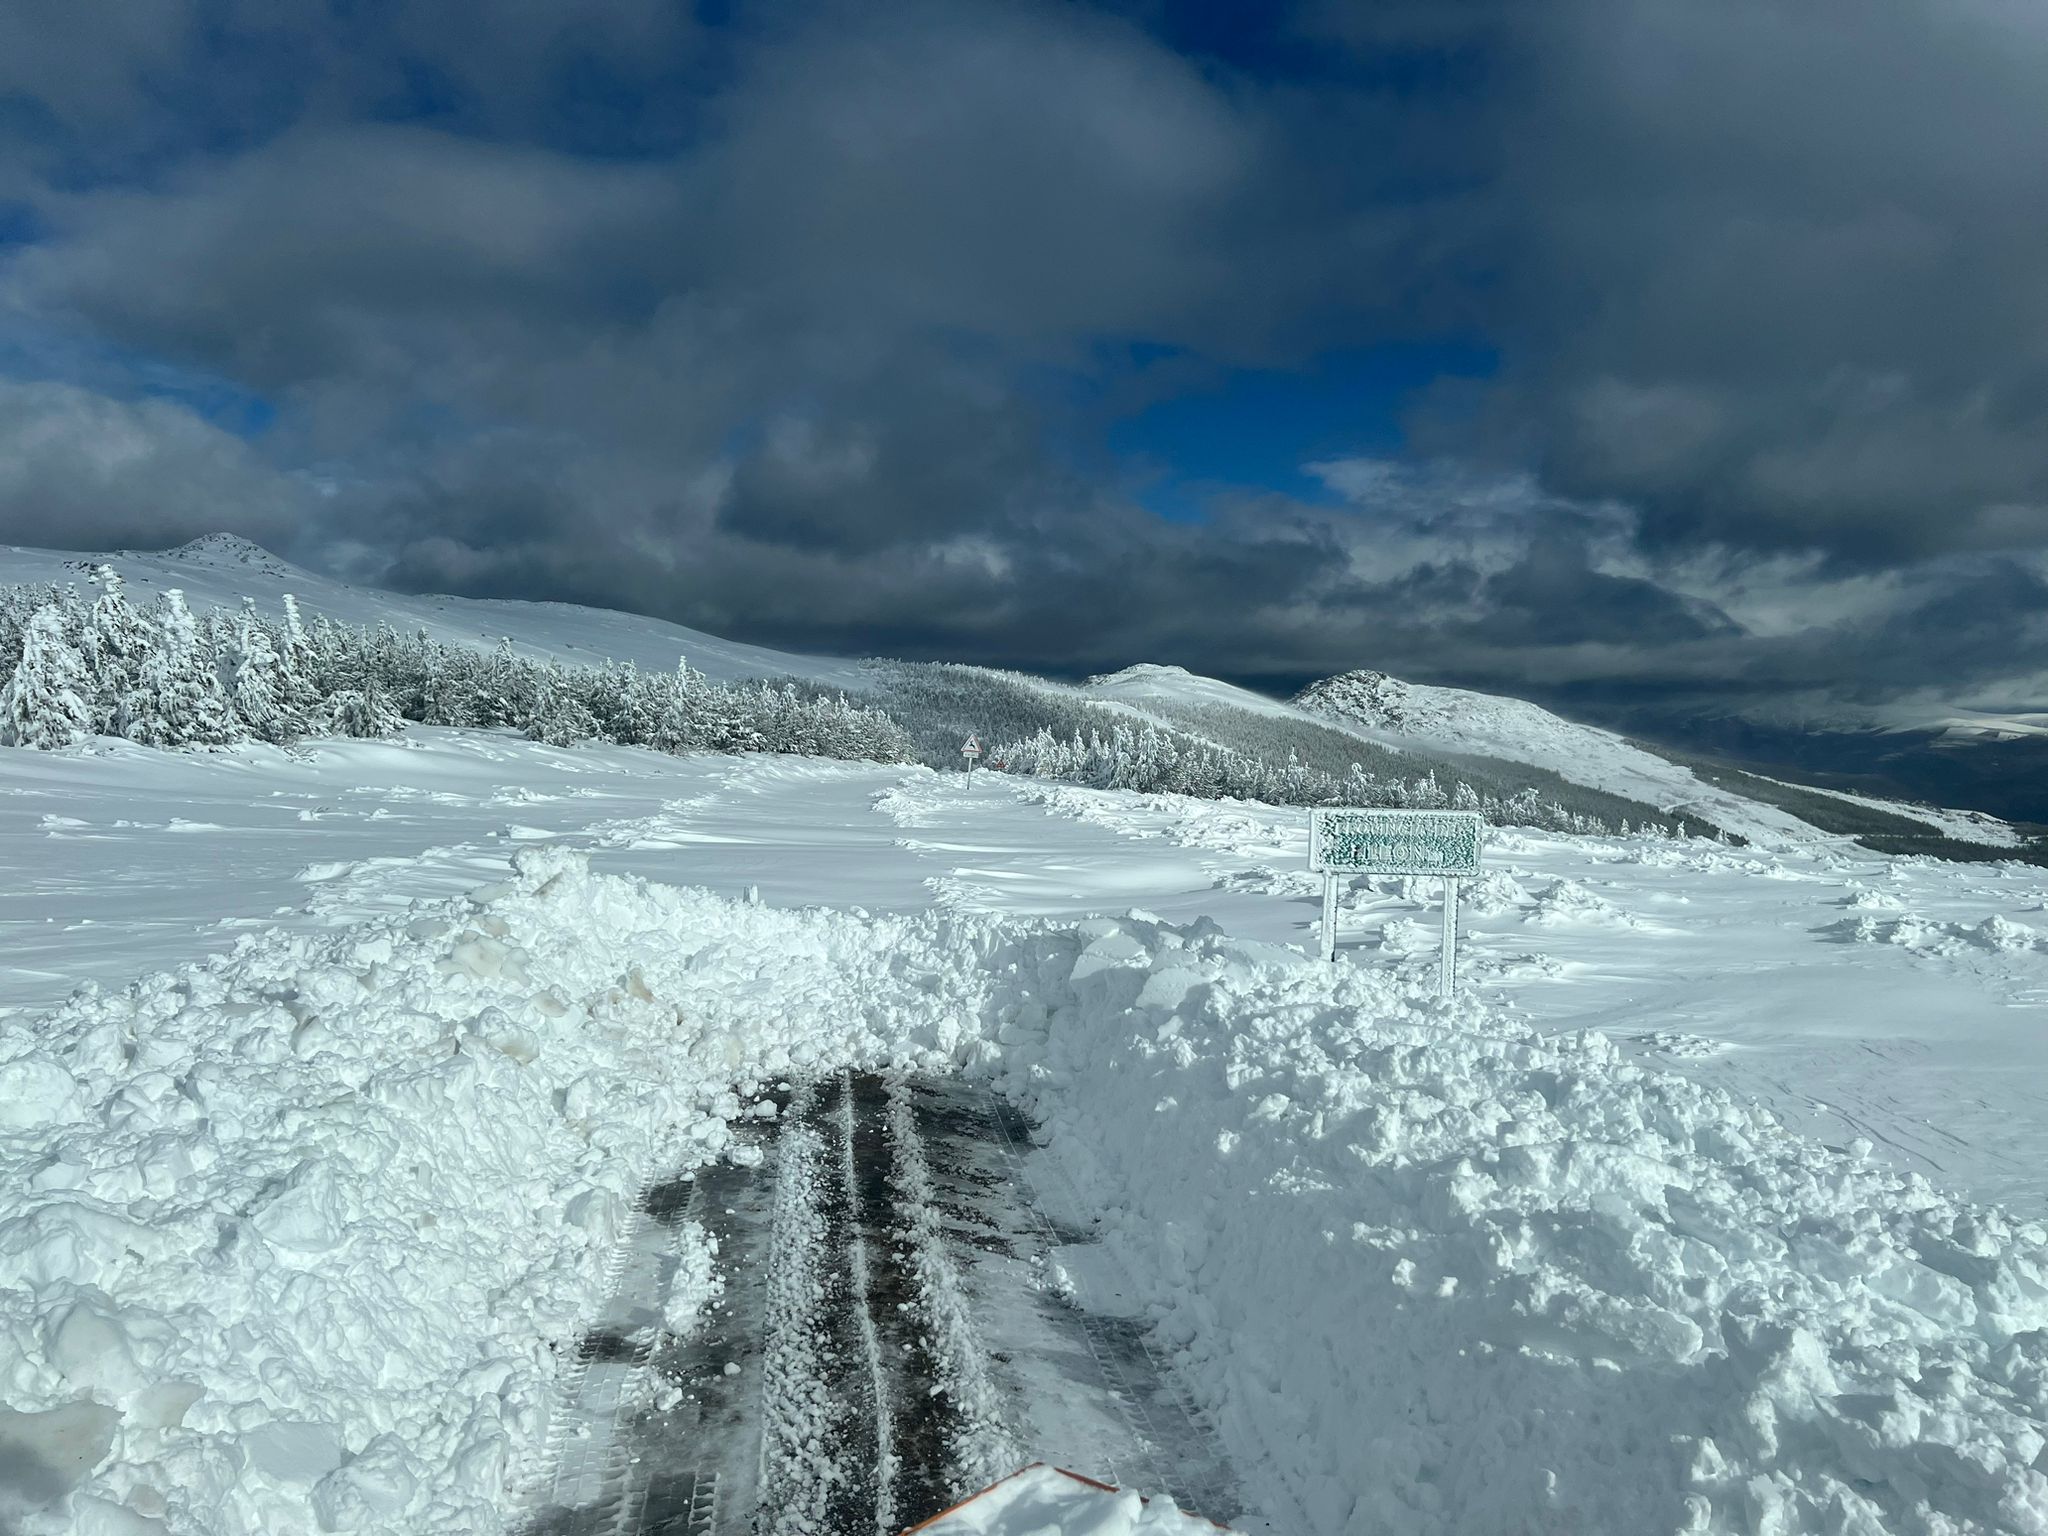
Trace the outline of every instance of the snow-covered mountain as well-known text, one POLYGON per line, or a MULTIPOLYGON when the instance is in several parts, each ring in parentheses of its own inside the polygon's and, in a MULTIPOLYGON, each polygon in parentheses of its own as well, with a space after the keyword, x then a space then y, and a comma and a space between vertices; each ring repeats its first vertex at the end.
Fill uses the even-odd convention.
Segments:
MULTIPOLYGON (((790 675, 856 693, 873 689, 877 682, 868 662, 787 652, 738 642, 656 618, 576 604, 397 593, 351 584, 303 569, 236 535, 216 532, 169 551, 94 554, 0 545, 0 583, 81 583, 102 562, 118 570, 140 600, 176 587, 195 608, 236 607, 247 597, 274 614, 288 592, 308 611, 350 625, 387 624, 401 631, 423 630, 443 643, 485 648, 508 636, 519 653, 581 667, 613 659, 664 671, 686 656, 692 668, 718 681, 790 675)), ((1186 711, 1220 709, 1335 726, 1380 746, 1429 756, 1462 755, 1542 768, 1574 783, 1621 796, 1770 844, 1813 841, 1820 833, 1792 813, 1712 783, 1606 729, 1571 722, 1524 700, 1461 689, 1414 684, 1371 670, 1347 672, 1311 685, 1289 703, 1175 665, 1141 664, 1089 679, 1079 687, 1045 686, 1186 726, 1186 711)), ((1858 800, 1920 821, 1946 836, 1998 844, 2018 841, 2006 824, 1975 814, 1858 800)))
MULTIPOLYGON (((1297 693, 1293 706, 1385 745, 1504 758, 1547 768, 1574 782, 1656 804, 1662 811, 1687 812, 1748 837, 1811 839, 1814 829, 1790 813, 1701 780, 1691 769, 1638 746, 1614 731, 1570 721, 1525 700, 1462 689, 1411 683, 1374 670, 1359 669, 1320 680, 1297 693)), ((1947 837, 2010 846, 2019 840, 2007 823, 1978 813, 1955 812, 1822 790, 1811 791, 1919 821, 1947 837)))
POLYGON ((95 565, 112 565, 142 602, 170 588, 181 589, 194 608, 236 607, 246 596, 274 615, 290 592, 307 612, 351 625, 387 623, 400 631, 426 630, 436 641, 486 648, 509 636, 518 653, 587 667, 611 659, 667 671, 684 655, 693 669, 717 681, 793 675, 842 689, 862 686, 866 676, 859 661, 802 655, 736 642, 656 618, 576 604, 397 593, 346 583, 302 569, 235 535, 216 532, 169 551, 93 553, 0 546, 0 584, 84 582, 95 565))
POLYGON ((1487 758, 1545 768, 1570 781, 1682 814, 1766 844, 1813 841, 1815 829, 1788 813, 1699 781, 1689 770, 1630 745, 1612 733, 1573 724, 1524 701, 1459 690, 1412 685, 1378 672, 1350 672, 1312 685, 1288 703, 1172 666, 1142 665, 1087 680, 1087 691, 1138 709, 1227 707, 1335 725, 1361 738, 1397 750, 1487 758))
POLYGON ((1082 686, 1090 694, 1142 708, 1148 702, 1188 706, 1219 705, 1276 715, 1300 714, 1296 708, 1262 694, 1216 679, 1196 674, 1176 665, 1137 664, 1113 673, 1091 676, 1082 686))

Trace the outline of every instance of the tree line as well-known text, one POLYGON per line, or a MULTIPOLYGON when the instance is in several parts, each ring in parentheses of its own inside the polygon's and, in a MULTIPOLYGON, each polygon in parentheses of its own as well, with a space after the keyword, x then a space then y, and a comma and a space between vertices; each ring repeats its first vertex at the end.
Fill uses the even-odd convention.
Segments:
POLYGON ((675 753, 763 751, 895 762, 912 758, 909 739, 884 712, 833 695, 805 694, 786 684, 715 684, 680 661, 674 672, 645 672, 628 663, 576 669, 518 656, 507 638, 491 651, 439 642, 423 631, 403 635, 386 625, 351 627, 304 613, 290 594, 274 619, 245 597, 239 610, 195 613, 175 588, 143 608, 130 601, 118 572, 97 566, 90 601, 73 586, 0 588, 0 744, 56 749, 101 735, 161 748, 207 748, 255 740, 281 745, 318 737, 388 738, 410 721, 429 725, 514 728, 553 746, 603 740, 675 753))
POLYGON ((406 724, 512 729, 555 747, 596 740, 677 753, 758 751, 956 767, 964 734, 1000 739, 987 753, 990 767, 1085 785, 1304 806, 1342 805, 1475 810, 1494 823, 1588 834, 1627 829, 1629 812, 1645 827, 1670 824, 1649 808, 1604 796, 1599 806, 1564 803, 1576 790, 1468 782, 1461 769, 1417 763, 1419 775, 1393 771, 1408 760, 1322 728, 1234 711, 1205 711, 1199 732, 1132 721, 1130 713, 1018 675, 946 663, 877 666, 878 707, 796 680, 717 685, 679 661, 674 672, 644 671, 628 663, 576 668, 517 655, 508 638, 487 651, 381 625, 352 627, 304 612, 290 594, 274 618, 245 597, 238 609, 195 613, 175 588, 142 607, 130 601, 120 575, 104 564, 91 571, 91 596, 70 585, 0 587, 0 744, 53 750, 105 735, 160 748, 211 748, 252 741, 283 745, 318 737, 389 738, 406 724))
POLYGON ((1425 810, 1444 809, 1477 812, 1493 825, 1523 826, 1577 834, 1598 834, 1617 830, 1602 818, 1568 808, 1528 787, 1505 796, 1481 792, 1464 781, 1440 782, 1434 768, 1415 778, 1377 774, 1354 762, 1341 778, 1305 764, 1291 751, 1285 763, 1276 763, 1149 725, 1116 724, 1107 733, 1092 731, 1062 740, 1047 729, 989 750, 990 768, 1103 788, 1258 801, 1274 805, 1380 807, 1425 810))

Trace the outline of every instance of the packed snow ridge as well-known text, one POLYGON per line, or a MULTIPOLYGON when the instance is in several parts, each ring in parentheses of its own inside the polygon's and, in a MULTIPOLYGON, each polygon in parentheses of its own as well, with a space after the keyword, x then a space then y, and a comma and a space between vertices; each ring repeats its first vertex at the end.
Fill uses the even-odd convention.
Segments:
POLYGON ((753 1089, 846 1069, 963 1071, 1023 1105, 1139 1288, 1145 1316, 1282 1528, 1319 1536, 1391 1532, 2048 1531, 2048 1233, 1789 1133, 1762 1110, 1688 1079, 1637 1069, 1598 1033, 1546 1038, 1470 999, 1448 1007, 1385 970, 1312 964, 1297 951, 1146 917, 1023 921, 968 911, 782 910, 590 871, 577 853, 529 848, 506 883, 336 932, 251 935, 231 954, 67 1004, 0 1032, 0 1273, 0 1474, 23 1532, 502 1531, 542 1446, 556 1374, 636 1189, 652 1164, 719 1159, 753 1089))

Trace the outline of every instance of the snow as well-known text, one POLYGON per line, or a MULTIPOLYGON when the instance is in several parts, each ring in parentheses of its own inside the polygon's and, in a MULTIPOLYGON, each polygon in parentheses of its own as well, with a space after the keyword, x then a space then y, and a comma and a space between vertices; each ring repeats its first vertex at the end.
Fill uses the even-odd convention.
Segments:
MULTIPOLYGON (((1415 684, 1377 672, 1358 671, 1323 680, 1304 690, 1293 702, 1307 713, 1384 745, 1488 756, 1540 766, 1582 785, 1639 800, 1774 847, 1825 840, 1826 835, 1787 812, 1699 780, 1691 770, 1634 745, 1615 732, 1569 721, 1524 700, 1461 689, 1415 684)), ((1947 836, 1999 846, 2017 846, 2019 837, 2006 823, 1980 813, 1947 811, 1844 794, 1840 798, 1920 820, 1947 836)))
MULTIPOLYGON (((1765 1531, 2048 1532, 2048 871, 1884 857, 1758 821, 1759 846, 1493 829, 1466 897, 1459 1000, 1435 997, 1437 881, 1397 876, 1347 881, 1337 964, 1308 957, 1322 881, 1307 869, 1307 813, 882 765, 552 748, 494 733, 412 729, 400 740, 169 755, 122 743, 53 753, 0 748, 0 1529, 197 1534, 515 1530, 552 1443, 576 1336, 601 1303, 648 1177, 734 1152, 752 1089, 846 1070, 958 1072, 1030 1109, 1041 1130, 1022 1160, 1103 1238, 1065 1250, 1050 1282, 1088 1290, 1099 1269, 1220 1439, 1271 1530, 1291 1533, 1765 1531)), ((947 1389, 993 1426, 1014 1390, 935 1227, 909 1258, 959 1337, 947 1389)), ((662 1322, 684 1333, 738 1277, 701 1225, 679 1223, 662 1322)), ((186 589, 287 580, 248 552, 215 547, 172 560, 186 589)), ((843 1148, 793 1124, 785 1176, 843 1179, 843 1148)), ((1037 1474, 951 1529, 1038 1530, 1016 1511, 1052 1487, 1037 1474)), ((1092 1495, 1105 1530, 1151 1529, 1170 1514, 1154 1504, 1092 1495)), ((777 1282, 797 1339, 818 1288, 797 1264, 777 1282)), ((523 633, 541 651, 582 629, 523 633)))
POLYGON ((120 1413, 111 1460, 84 1484, 89 1497, 163 1509, 172 1530, 495 1529, 523 1451, 545 1431, 550 1339, 565 1335, 605 1256, 582 1222, 593 1188, 624 1198, 668 1135, 713 1156, 728 1140, 735 1080, 889 1061, 989 1073, 1046 1122, 1047 1150, 1093 1205, 1176 1361, 1289 1529, 1681 1529, 1708 1508, 1804 1529, 1832 1510, 1873 1523, 2048 1530, 2048 1479, 2033 1467, 2048 1406, 2048 1235, 1872 1161, 1787 1134, 1766 1111, 1684 1077, 1639 1069, 1600 1033, 1547 1036, 1475 1002, 1447 1010, 1388 968, 1316 965, 1286 947, 1138 917, 1022 922, 990 913, 790 911, 588 872, 580 854, 537 847, 517 854, 512 878, 464 898, 322 934, 267 933, 214 960, 65 1005, 36 1028, 35 1072, 58 1119, 10 1131, 0 1201, 0 1252, 29 1283, 4 1301, 11 1408, 46 1413, 84 1392, 120 1413))
MULTIPOLYGON (((1489 833, 1483 877, 1465 885, 1459 948, 1459 980, 1551 1031, 1601 1028, 1641 1061, 1684 1068, 1839 1146, 1867 1138, 1883 1157, 1952 1189, 2036 1217, 2048 1216, 2048 1089, 2043 1089, 2041 1007, 2048 1002, 2048 953, 2018 942, 1997 923, 2048 929, 2048 871, 2022 864, 1952 864, 1820 844, 1774 851, 1645 837, 1575 838, 1497 829, 1489 833), (1949 927, 1904 929, 1900 944, 1858 941, 1853 918, 1871 913, 1949 927), (1694 1042, 1677 1055, 1663 1042, 1676 1035, 1694 1042)), ((1153 869, 1179 871, 1151 894, 1129 882, 1118 893, 1170 917, 1209 913, 1238 933, 1305 944, 1317 918, 1322 878, 1308 872, 1306 813, 1035 784, 1021 793, 1059 815, 1156 852, 1153 869), (1191 859, 1217 888, 1195 900, 1176 860, 1191 859)), ((1436 972, 1438 881, 1357 878, 1340 908, 1340 962, 1393 966, 1420 987, 1436 972)), ((969 899, 993 900, 996 888, 982 882, 969 899)))
POLYGON ((8 584, 84 583, 95 564, 110 564, 129 584, 131 598, 141 604, 170 589, 181 589, 192 608, 237 610, 246 595, 267 613, 281 612, 284 593, 295 594, 309 619, 317 613, 348 626, 385 623, 404 633, 424 629, 436 640, 488 650, 508 634, 522 656, 590 667, 611 659, 658 671, 672 670, 679 655, 713 681, 794 675, 834 687, 858 688, 866 681, 861 662, 784 652, 736 642, 662 620, 573 604, 401 594, 344 582, 304 570, 232 535, 213 534, 171 551, 86 553, 0 545, 0 570, 8 584))

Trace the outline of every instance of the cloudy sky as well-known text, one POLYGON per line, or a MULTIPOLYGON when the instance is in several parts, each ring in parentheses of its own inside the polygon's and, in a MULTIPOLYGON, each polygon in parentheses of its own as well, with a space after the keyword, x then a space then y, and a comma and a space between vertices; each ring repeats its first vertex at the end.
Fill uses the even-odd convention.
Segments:
POLYGON ((1712 0, 1309 0, 1295 5, 603 0, 24 0, 0 10, 0 541, 71 547, 158 547, 227 527, 315 568, 404 588, 604 602, 771 644, 1092 671, 1152 659, 1276 685, 1359 664, 1605 708, 1732 706, 1778 716, 2048 708, 2048 10, 2030 0, 1712 0))

